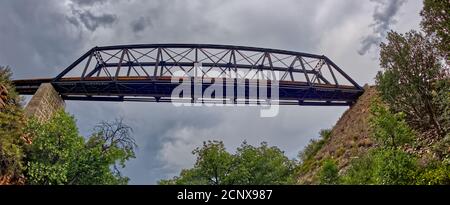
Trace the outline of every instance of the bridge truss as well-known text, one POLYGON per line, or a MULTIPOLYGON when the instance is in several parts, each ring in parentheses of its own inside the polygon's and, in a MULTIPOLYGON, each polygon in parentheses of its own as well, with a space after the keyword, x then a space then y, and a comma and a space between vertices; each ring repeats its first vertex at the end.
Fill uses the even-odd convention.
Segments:
MULTIPOLYGON (((350 105, 363 93, 363 88, 359 85, 332 61, 327 56, 282 50, 237 46, 201 44, 148 44, 144 45, 128 45, 97 47, 92 48, 54 78, 48 79, 20 80, 14 81, 20 94, 33 94, 41 82, 50 82, 65 100, 125 101, 142 101, 173 102, 172 90, 184 82, 202 82, 200 89, 204 91, 222 81, 224 90, 230 89, 234 91, 231 97, 225 93, 220 94, 214 93, 213 98, 208 100, 230 103, 248 103, 254 98, 260 103, 272 103, 302 105, 350 105), (268 91, 268 98, 260 101, 248 91, 252 88, 261 88, 263 85, 268 91), (272 99, 274 93, 268 89, 276 84, 278 88, 278 99, 272 99), (238 92, 239 88, 243 88, 244 92, 238 92)), ((190 95, 175 100, 186 100, 192 102, 206 102, 205 97, 190 95)))

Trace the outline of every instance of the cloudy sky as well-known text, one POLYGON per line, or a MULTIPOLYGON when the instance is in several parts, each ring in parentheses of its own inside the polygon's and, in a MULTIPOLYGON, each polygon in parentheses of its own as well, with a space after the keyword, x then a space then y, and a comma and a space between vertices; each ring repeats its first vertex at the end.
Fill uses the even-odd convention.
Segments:
MULTIPOLYGON (((378 70, 377 46, 384 38, 387 30, 392 29, 402 32, 419 28, 419 14, 422 4, 420 0, 315 0, 245 0, 188 0, 151 0, 1 0, 0 5, 0 65, 8 65, 13 69, 15 79, 55 76, 91 47, 104 45, 150 43, 201 43, 238 45, 273 48, 327 55, 360 84, 373 83, 375 74, 378 70)), ((88 136, 94 125, 100 121, 123 117, 128 125, 132 125, 138 146, 137 158, 129 162, 123 172, 130 177, 132 184, 154 184, 157 180, 177 175, 181 169, 191 167, 196 159, 190 152, 206 140, 222 140, 231 152, 245 140, 255 145, 265 141, 284 150, 293 159, 311 138, 316 138, 320 129, 330 128, 344 111, 346 107, 307 107, 291 106, 281 107, 279 115, 273 118, 260 118, 259 108, 250 107, 174 107, 170 104, 143 103, 79 102, 67 102, 66 110, 75 116, 81 133, 88 136)))

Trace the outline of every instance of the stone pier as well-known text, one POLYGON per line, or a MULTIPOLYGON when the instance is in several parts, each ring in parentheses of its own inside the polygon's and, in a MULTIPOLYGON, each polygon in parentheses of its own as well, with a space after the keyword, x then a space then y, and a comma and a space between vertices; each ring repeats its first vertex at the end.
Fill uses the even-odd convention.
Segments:
POLYGON ((30 101, 25 108, 25 115, 28 117, 33 117, 37 118, 41 122, 49 120, 53 116, 55 112, 61 109, 64 109, 65 105, 64 101, 59 94, 50 83, 42 83, 30 101))

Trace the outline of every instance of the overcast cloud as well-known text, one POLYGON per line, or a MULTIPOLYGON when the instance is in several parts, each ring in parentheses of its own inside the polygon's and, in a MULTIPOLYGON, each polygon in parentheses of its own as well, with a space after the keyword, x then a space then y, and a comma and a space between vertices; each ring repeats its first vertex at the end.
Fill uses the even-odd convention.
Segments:
POLYGON ((391 28, 391 26, 397 22, 395 18, 396 14, 400 9, 403 4, 406 3, 406 0, 369 0, 372 2, 376 3, 376 5, 373 14, 373 19, 374 23, 370 25, 373 29, 373 33, 370 34, 364 38, 361 42, 361 47, 359 51, 358 51, 360 55, 364 55, 373 47, 378 47, 384 38, 386 37, 387 33, 391 28))
MULTIPOLYGON (((252 0, 202 1, 198 0, 180 1, 162 1, 126 0, 121 1, 55 0, 38 1, 30 0, 0 1, 0 47, 0 65, 10 65, 14 72, 14 78, 54 77, 89 48, 103 45, 149 43, 197 43, 228 44, 285 49, 327 55, 341 67, 360 84, 371 83, 378 69, 376 49, 365 48, 360 41, 373 36, 384 38, 382 33, 391 28, 403 32, 418 27, 421 1, 398 1, 392 5, 383 5, 392 1, 330 0, 305 1, 287 0, 276 0, 270 1, 252 0), (357 51, 367 51, 369 55, 360 56, 357 51), (393 10, 384 9, 393 5, 393 10)), ((133 127, 138 145, 137 158, 128 163, 123 173, 131 177, 131 184, 154 184, 157 180, 177 175, 181 169, 191 167, 196 158, 190 152, 206 140, 223 140, 230 151, 235 149, 244 140, 255 145, 265 141, 286 151, 288 156, 293 158, 311 138, 316 137, 320 129, 330 128, 344 111, 346 107, 309 107, 289 106, 281 107, 279 115, 274 118, 259 118, 259 108, 239 107, 174 107, 170 104, 143 103, 67 102, 66 110, 75 115, 80 131, 87 136, 95 124, 101 121, 122 117, 133 127)))

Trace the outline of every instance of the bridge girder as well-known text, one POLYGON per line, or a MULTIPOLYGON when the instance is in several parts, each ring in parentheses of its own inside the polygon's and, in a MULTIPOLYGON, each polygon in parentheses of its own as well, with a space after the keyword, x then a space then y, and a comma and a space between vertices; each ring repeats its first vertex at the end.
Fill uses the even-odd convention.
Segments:
MULTIPOLYGON (((19 93, 26 94, 34 93, 33 86, 37 85, 42 81, 50 81, 65 100, 146 101, 172 102, 171 93, 175 87, 188 80, 195 82, 199 80, 204 81, 201 89, 205 90, 218 81, 232 81, 233 91, 241 87, 245 89, 258 88, 261 81, 269 82, 268 89, 271 84, 276 82, 279 87, 279 98, 277 103, 284 104, 311 105, 351 105, 363 91, 361 87, 331 60, 327 56, 282 50, 250 47, 203 44, 142 44, 140 45, 127 45, 96 47, 92 48, 54 78, 50 79, 15 81, 19 93)), ((230 100, 234 103, 239 103, 237 99, 246 99, 252 98, 247 91, 242 95, 234 94, 232 99, 227 99, 225 95, 213 97, 224 101, 230 100)), ((192 96, 192 101, 198 97, 192 96)))

